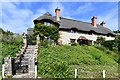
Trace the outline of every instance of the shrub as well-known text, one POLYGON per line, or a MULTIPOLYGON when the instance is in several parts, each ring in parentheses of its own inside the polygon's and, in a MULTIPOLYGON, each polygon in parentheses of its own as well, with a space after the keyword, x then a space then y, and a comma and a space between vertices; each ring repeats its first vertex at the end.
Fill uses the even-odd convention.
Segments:
POLYGON ((101 37, 97 37, 97 41, 96 39, 97 44, 100 44, 104 42, 105 40, 105 38, 101 37))
POLYGON ((101 43, 103 46, 111 50, 112 50, 112 48, 114 40, 109 40, 111 41, 106 41, 101 43))

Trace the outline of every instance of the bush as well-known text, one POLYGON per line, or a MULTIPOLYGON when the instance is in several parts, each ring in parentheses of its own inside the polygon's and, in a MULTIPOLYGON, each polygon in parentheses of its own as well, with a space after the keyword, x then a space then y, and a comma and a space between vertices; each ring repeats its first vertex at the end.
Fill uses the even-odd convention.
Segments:
POLYGON ((96 39, 97 44, 100 44, 104 42, 105 40, 105 38, 101 37, 97 37, 97 41, 96 39))
POLYGON ((109 40, 111 41, 106 41, 101 43, 103 46, 111 50, 113 50, 113 48, 112 48, 114 40, 109 40))

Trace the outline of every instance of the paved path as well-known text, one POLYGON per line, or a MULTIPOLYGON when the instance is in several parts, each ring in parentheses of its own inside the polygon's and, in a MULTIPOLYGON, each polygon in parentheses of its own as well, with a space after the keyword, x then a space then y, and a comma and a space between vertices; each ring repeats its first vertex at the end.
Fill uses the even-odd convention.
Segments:
MULTIPOLYGON (((34 57, 35 59, 34 55, 35 56, 34 52, 36 47, 34 46, 36 45, 28 45, 28 46, 25 52, 21 58, 22 59, 18 59, 18 61, 19 65, 18 63, 19 67, 16 71, 16 75, 13 76, 13 78, 34 78, 35 76, 35 61, 34 57)), ((16 61, 17 61, 17 60, 16 59, 16 61)))

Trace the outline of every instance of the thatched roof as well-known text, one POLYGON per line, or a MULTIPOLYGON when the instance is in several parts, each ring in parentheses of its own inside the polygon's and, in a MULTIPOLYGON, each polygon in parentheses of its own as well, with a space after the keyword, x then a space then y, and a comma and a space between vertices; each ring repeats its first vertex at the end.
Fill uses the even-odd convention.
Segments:
POLYGON ((60 21, 57 21, 55 16, 53 16, 49 13, 48 12, 46 13, 34 20, 34 23, 36 21, 47 20, 45 19, 50 20, 60 25, 59 28, 60 29, 70 29, 74 28, 80 31, 88 31, 86 32, 92 31, 99 34, 110 34, 115 35, 111 30, 107 28, 97 24, 97 27, 95 27, 92 25, 91 24, 91 23, 80 21, 72 19, 71 19, 60 17, 60 21))

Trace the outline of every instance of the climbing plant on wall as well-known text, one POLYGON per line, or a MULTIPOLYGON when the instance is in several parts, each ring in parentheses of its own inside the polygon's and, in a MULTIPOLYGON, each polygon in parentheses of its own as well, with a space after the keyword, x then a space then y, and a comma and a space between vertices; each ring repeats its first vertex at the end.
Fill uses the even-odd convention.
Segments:
POLYGON ((60 29, 56 26, 52 25, 49 26, 39 23, 35 25, 34 28, 34 34, 33 35, 35 36, 39 34, 40 36, 40 38, 42 41, 46 39, 46 38, 52 40, 56 41, 59 37, 58 30, 60 29))

